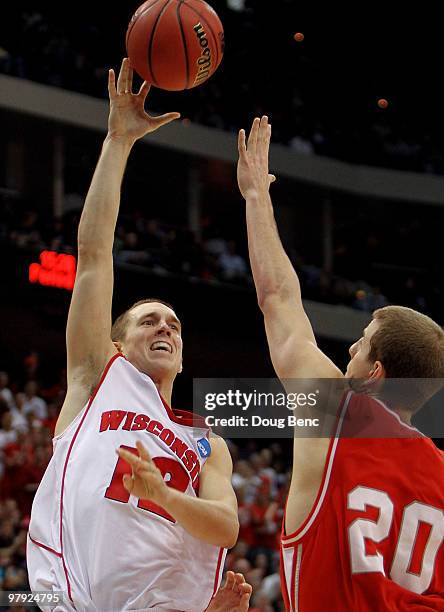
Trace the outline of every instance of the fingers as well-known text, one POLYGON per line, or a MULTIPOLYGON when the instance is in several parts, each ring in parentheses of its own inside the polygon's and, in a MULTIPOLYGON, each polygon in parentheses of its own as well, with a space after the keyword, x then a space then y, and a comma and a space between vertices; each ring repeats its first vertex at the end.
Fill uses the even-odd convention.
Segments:
POLYGON ((163 115, 156 117, 152 117, 151 119, 154 124, 155 124, 156 128, 160 127, 175 120, 180 118, 180 113, 174 112, 170 113, 167 113, 163 115))
POLYGON ((271 127, 268 122, 268 116, 263 116, 260 121, 258 132, 258 153, 260 156, 263 163, 268 163, 269 146, 271 137, 271 127))
POLYGON ((116 450, 117 454, 123 459, 129 463, 132 468, 136 468, 140 466, 141 461, 140 457, 131 452, 127 451, 126 449, 120 448, 116 450))
POLYGON ((126 490, 130 493, 131 493, 134 486, 134 480, 130 475, 126 474, 124 474, 123 477, 123 484, 126 490))
POLYGON ((260 121, 260 119, 256 117, 253 122, 248 139, 247 148, 248 152, 252 153, 254 155, 256 151, 260 121))
POLYGON ((247 612, 249 608, 249 601, 251 596, 251 592, 243 594, 240 600, 238 608, 239 612, 247 612))
POLYGON ((239 591, 239 587, 243 584, 247 584, 245 583, 245 579, 242 573, 236 573, 235 576, 233 589, 239 591))
POLYGON ((143 442, 137 441, 136 444, 137 449, 139 453, 140 458, 145 461, 147 461, 150 463, 152 462, 151 458, 147 450, 142 443, 143 442))
POLYGON ((140 96, 145 100, 150 90, 151 86, 147 81, 144 81, 141 86, 138 92, 138 96, 140 96))
POLYGON ((247 151, 253 155, 257 153, 261 154, 263 156, 268 155, 268 150, 271 137, 271 126, 268 122, 268 117, 264 115, 260 118, 256 117, 253 122, 248 139, 247 145, 245 148, 245 133, 243 129, 239 133, 238 143, 239 153, 241 154, 247 151))
POLYGON ((126 78, 126 92, 132 93, 133 77, 133 70, 128 59, 128 66, 126 78))
POLYGON ((238 140, 238 148, 239 156, 241 157, 245 155, 246 153, 246 138, 245 131, 246 130, 242 129, 239 131, 238 140))
POLYGON ((113 69, 110 69, 108 75, 108 91, 110 100, 111 100, 115 98, 117 94, 115 80, 115 74, 113 69))
POLYGON ((129 67, 128 58, 123 58, 117 82, 117 94, 121 94, 125 93, 127 82, 128 71, 129 67))
POLYGON ((248 595, 248 600, 252 593, 252 587, 251 585, 247 583, 242 583, 244 584, 239 585, 238 589, 241 596, 248 595))
POLYGON ((234 572, 230 571, 227 571, 225 585, 224 583, 223 589, 232 590, 234 590, 233 589, 235 585, 235 576, 234 572))

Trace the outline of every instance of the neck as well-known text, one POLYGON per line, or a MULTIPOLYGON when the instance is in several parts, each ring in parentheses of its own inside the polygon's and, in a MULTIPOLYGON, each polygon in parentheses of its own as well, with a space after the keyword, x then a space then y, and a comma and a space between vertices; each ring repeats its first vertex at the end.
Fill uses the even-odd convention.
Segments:
POLYGON ((412 414, 411 412, 404 409, 403 408, 395 407, 394 410, 398 415, 401 420, 402 421, 408 425, 411 425, 411 420, 412 414))
POLYGON ((153 381, 158 389, 159 393, 165 401, 171 407, 172 396, 173 386, 173 381, 168 379, 154 380, 153 381))

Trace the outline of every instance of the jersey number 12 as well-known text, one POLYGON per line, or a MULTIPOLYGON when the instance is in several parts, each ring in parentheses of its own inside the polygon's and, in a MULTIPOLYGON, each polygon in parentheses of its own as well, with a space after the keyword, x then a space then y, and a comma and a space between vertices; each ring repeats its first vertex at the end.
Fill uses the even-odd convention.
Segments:
MULTIPOLYGON (((189 475, 181 464, 176 460, 166 457, 154 457, 152 460, 160 471, 167 485, 181 492, 185 492, 188 486, 189 480, 189 475)), ((116 464, 110 485, 106 488, 105 497, 123 503, 128 503, 131 494, 126 490, 123 484, 123 475, 132 473, 131 466, 123 459, 119 457, 116 464)), ((149 500, 138 500, 138 507, 158 515, 174 523, 176 522, 174 518, 160 506, 149 500)), ((136 448, 121 445, 122 448, 138 456, 138 452, 136 448)))

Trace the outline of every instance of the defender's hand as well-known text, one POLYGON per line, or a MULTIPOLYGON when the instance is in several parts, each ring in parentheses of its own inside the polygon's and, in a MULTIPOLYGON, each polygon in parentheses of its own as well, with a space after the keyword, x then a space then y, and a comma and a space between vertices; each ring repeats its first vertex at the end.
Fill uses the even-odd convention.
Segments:
POLYGON ((221 587, 211 601, 206 612, 247 612, 249 608, 249 602, 252 592, 252 588, 250 584, 246 583, 244 576, 240 573, 235 573, 228 570, 226 577, 226 581, 223 587, 221 587))
POLYGON ((124 58, 121 67, 117 82, 117 88, 114 70, 109 70, 108 88, 110 103, 110 112, 108 124, 108 133, 110 138, 123 141, 132 144, 138 139, 166 124, 180 117, 179 113, 172 112, 157 117, 153 117, 147 114, 144 109, 144 104, 151 86, 145 81, 141 86, 137 94, 132 94, 133 78, 133 72, 128 58, 124 58))
POLYGON ((131 494, 141 499, 148 499, 161 506, 165 503, 169 492, 169 488, 165 482, 161 473, 152 460, 148 452, 139 440, 136 444, 139 456, 121 448, 117 449, 117 454, 131 465, 132 471, 132 475, 125 474, 123 477, 123 484, 126 490, 131 494))
POLYGON ((255 118, 252 125, 247 144, 244 130, 240 130, 238 140, 239 162, 238 160, 237 173, 238 183, 242 196, 246 199, 248 195, 260 194, 269 190, 270 184, 277 179, 274 175, 269 174, 269 164, 268 159, 271 134, 271 126, 268 122, 268 117, 264 115, 261 119, 255 118))

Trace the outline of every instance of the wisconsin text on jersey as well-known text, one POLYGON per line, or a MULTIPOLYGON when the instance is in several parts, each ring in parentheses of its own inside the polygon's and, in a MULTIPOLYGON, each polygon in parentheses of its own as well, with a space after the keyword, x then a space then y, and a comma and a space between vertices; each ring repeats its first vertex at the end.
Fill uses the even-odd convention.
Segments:
POLYGON ((170 450, 174 452, 185 468, 189 473, 194 488, 196 486, 200 468, 200 464, 196 453, 182 440, 166 427, 160 421, 151 419, 145 414, 117 410, 102 412, 99 431, 100 433, 110 430, 114 431, 120 429, 128 431, 137 431, 146 430, 147 433, 158 437, 170 450))

